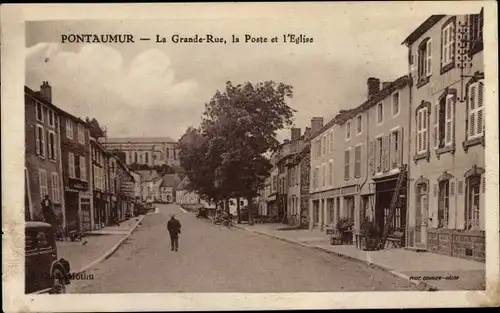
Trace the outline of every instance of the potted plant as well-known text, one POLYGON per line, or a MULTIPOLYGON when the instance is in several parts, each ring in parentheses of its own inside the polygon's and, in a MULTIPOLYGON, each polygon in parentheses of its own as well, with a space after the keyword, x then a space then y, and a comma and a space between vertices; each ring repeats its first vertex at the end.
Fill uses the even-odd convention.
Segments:
POLYGON ((363 220, 363 221, 361 225, 361 232, 364 238, 364 250, 369 251, 374 250, 377 248, 376 246, 378 239, 379 234, 379 230, 378 225, 371 220, 367 217, 363 220))
POLYGON ((337 230, 341 236, 342 237, 342 241, 345 245, 351 241, 352 234, 351 230, 354 225, 354 221, 351 219, 346 217, 342 217, 337 221, 336 226, 337 230))

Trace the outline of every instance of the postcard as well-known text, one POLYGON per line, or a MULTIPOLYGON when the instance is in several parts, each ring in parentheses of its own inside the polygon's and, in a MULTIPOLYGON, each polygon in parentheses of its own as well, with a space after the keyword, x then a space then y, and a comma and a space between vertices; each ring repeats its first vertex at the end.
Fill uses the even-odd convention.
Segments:
POLYGON ((382 308, 497 306, 500 293, 498 155, 497 5, 490 1, 418 2, 90 4, 1 5, 3 234, 3 301, 7 312, 66 312, 382 308))

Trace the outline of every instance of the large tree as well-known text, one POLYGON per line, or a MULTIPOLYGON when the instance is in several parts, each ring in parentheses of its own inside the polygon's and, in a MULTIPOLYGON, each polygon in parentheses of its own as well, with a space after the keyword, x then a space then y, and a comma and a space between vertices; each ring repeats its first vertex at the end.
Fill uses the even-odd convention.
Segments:
POLYGON ((212 144, 222 151, 215 173, 215 178, 223 187, 227 194, 245 197, 248 201, 249 207, 249 223, 253 224, 253 200, 258 194, 272 166, 269 161, 264 155, 278 146, 277 131, 291 125, 294 111, 287 103, 287 99, 293 97, 292 87, 281 83, 277 84, 271 81, 254 84, 248 83, 234 86, 231 82, 227 82, 224 92, 218 91, 206 106, 202 124, 202 128, 212 144))

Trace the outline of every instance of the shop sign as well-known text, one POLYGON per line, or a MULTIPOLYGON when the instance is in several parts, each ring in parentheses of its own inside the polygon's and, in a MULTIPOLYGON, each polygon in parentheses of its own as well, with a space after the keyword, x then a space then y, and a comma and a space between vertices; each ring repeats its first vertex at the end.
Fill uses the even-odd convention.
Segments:
POLYGON ((68 181, 68 187, 71 189, 75 190, 84 191, 88 189, 88 183, 77 179, 69 178, 68 181))

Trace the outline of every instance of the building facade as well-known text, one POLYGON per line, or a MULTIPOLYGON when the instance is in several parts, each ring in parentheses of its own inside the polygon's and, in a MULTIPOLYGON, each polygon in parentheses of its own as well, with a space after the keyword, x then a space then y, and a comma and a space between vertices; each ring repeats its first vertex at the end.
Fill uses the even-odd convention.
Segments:
POLYGON ((180 167, 179 154, 180 150, 178 147, 178 143, 169 137, 131 137, 129 138, 106 138, 105 147, 110 150, 116 150, 125 152, 127 165, 136 164, 144 164, 153 167, 153 166, 166 164, 175 167, 180 167))
POLYGON ((485 261, 485 173, 484 76, 483 43, 482 31, 483 25, 483 11, 460 16, 433 15, 408 36, 404 43, 409 49, 409 66, 413 83, 412 90, 411 121, 414 125, 410 136, 415 143, 410 146, 412 158, 410 165, 411 179, 409 191, 409 210, 408 245, 416 248, 447 255, 481 261, 485 261))
POLYGON ((79 232, 91 231, 92 227, 91 218, 93 193, 91 191, 92 189, 90 168, 90 135, 88 125, 82 120, 67 113, 61 114, 61 138, 62 160, 66 219, 67 225, 69 230, 76 230, 79 232))
POLYGON ((61 111, 50 102, 50 89, 43 89, 47 85, 44 81, 40 92, 36 92, 25 86, 24 94, 25 100, 25 168, 24 172, 25 178, 25 220, 43 220, 43 215, 41 209, 41 202, 47 194, 53 203, 54 209, 64 226, 66 226, 64 193, 63 189, 61 151, 60 140, 61 142, 61 111))
POLYGON ((109 159, 109 155, 102 144, 99 143, 96 139, 91 137, 90 142, 91 149, 92 169, 93 195, 93 208, 91 218, 92 229, 98 229, 104 227, 110 223, 110 219, 113 218, 111 212, 116 212, 117 203, 111 201, 111 196, 109 192, 108 165, 109 159))
MULTIPOLYGON (((374 221, 381 230, 386 226, 385 222, 401 166, 407 163, 407 153, 405 153, 409 136, 404 133, 408 131, 410 94, 408 85, 409 80, 406 75, 392 82, 381 82, 378 78, 368 78, 368 92, 367 101, 352 109, 342 110, 313 136, 311 143, 311 227, 322 229, 328 225, 335 225, 340 217, 352 219, 355 230, 359 232, 362 220, 367 217, 374 221)), ((404 229, 406 224, 406 208, 404 204, 396 209, 395 218, 391 227, 392 231, 404 229)))
POLYGON ((112 207, 111 215, 117 218, 118 221, 123 221, 132 216, 133 214, 133 204, 135 203, 134 186, 135 182, 134 177, 127 166, 120 157, 114 155, 110 157, 114 162, 110 170, 114 181, 113 184, 116 196, 116 205, 112 207))
POLYGON ((163 203, 171 203, 175 202, 176 193, 176 189, 178 185, 179 185, 181 181, 180 177, 176 174, 166 174, 162 177, 162 181, 160 187, 160 196, 159 201, 163 203))

